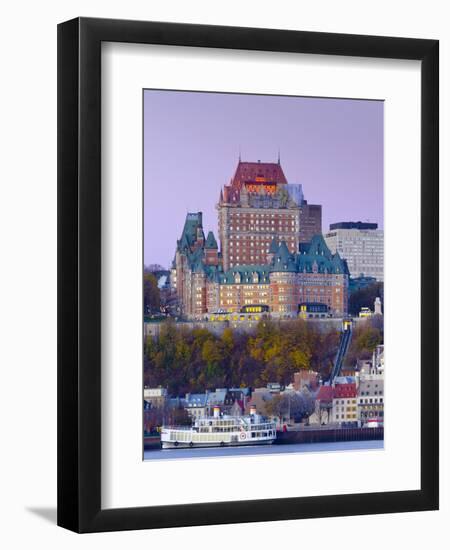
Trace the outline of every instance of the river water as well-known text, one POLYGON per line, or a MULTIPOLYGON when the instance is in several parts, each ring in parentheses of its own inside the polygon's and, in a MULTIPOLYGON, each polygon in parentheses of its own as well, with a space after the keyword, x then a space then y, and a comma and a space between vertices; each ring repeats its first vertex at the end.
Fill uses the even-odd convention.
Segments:
POLYGON ((285 454, 290 453, 335 452, 365 450, 378 450, 383 449, 384 445, 383 440, 367 441, 331 442, 325 443, 308 443, 277 445, 267 445, 235 447, 199 448, 167 449, 146 450, 144 453, 144 460, 159 460, 189 458, 204 458, 249 455, 285 454))

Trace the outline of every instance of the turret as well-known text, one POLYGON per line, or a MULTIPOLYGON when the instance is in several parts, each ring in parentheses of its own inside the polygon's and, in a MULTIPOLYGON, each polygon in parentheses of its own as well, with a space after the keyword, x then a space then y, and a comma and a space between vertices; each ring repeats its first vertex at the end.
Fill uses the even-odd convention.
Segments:
POLYGON ((209 231, 205 244, 205 263, 208 265, 213 265, 217 266, 219 264, 218 247, 217 242, 212 231, 209 231))

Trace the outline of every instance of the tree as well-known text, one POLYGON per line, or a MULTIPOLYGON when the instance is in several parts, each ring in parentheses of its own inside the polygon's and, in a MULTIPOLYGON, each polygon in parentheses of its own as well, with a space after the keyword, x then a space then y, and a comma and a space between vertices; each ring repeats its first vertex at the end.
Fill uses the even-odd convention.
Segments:
POLYGON ((367 320, 357 324, 353 331, 352 339, 349 350, 345 358, 345 365, 352 366, 359 360, 370 359, 374 350, 378 345, 383 343, 383 332, 376 325, 371 317, 367 320))
POLYGON ((144 272, 148 272, 152 273, 159 272, 164 272, 165 270, 163 266, 159 264, 150 264, 146 266, 144 266, 144 272))
POLYGON ((160 310, 160 289, 159 291, 157 280, 154 274, 145 271, 144 276, 144 287, 143 291, 144 305, 144 314, 159 312, 160 310))
MULTIPOLYGON (((175 323, 170 317, 161 324, 159 335, 155 337, 148 336, 144 343, 144 379, 147 386, 151 387, 160 385, 167 388, 171 395, 182 395, 187 392, 201 392, 218 387, 261 387, 272 381, 285 385, 292 382, 294 373, 304 369, 311 369, 325 378, 330 371, 338 348, 339 332, 333 329, 326 330, 303 320, 279 323, 268 321, 260 322, 253 332, 235 331, 228 326, 220 335, 203 328, 188 328, 184 323, 175 323)), ((354 365, 357 359, 369 358, 376 345, 383 342, 383 332, 372 318, 356 325, 353 331, 352 343, 345 360, 345 365, 354 365)))
POLYGON ((288 411, 288 402, 284 399, 282 394, 278 394, 273 396, 271 400, 267 401, 266 406, 266 411, 269 416, 278 418, 280 425, 288 411))
POLYGON ((188 412, 184 408, 180 407, 175 408, 171 409, 169 414, 170 424, 173 425, 184 426, 188 426, 192 425, 192 419, 188 412))

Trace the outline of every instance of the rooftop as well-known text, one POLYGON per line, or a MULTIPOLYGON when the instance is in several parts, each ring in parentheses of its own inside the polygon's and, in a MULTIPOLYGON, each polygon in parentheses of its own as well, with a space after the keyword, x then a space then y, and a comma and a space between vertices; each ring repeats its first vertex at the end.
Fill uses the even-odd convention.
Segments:
POLYGON ((343 229, 350 229, 369 230, 373 230, 377 229, 378 225, 377 223, 361 222, 362 221, 355 222, 349 221, 347 222, 342 222, 334 223, 329 226, 330 230, 343 229))
POLYGON ((271 163, 258 161, 256 162, 247 162, 239 161, 237 168, 231 182, 231 185, 240 189, 244 183, 272 182, 273 183, 288 183, 281 166, 280 163, 271 163))

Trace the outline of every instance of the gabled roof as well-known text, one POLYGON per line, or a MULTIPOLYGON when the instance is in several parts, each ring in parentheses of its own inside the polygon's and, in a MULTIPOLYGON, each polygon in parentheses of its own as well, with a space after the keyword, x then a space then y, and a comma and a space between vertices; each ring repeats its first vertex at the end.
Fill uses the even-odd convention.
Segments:
POLYGON ((309 245, 308 252, 309 255, 323 255, 328 259, 332 259, 332 254, 325 241, 321 234, 316 234, 318 235, 314 235, 309 245))
POLYGON ((257 277, 257 284, 262 283, 269 284, 269 265, 239 265, 231 268, 227 271, 220 274, 219 277, 219 282, 222 284, 255 284, 253 279, 257 277))
POLYGON ((223 405, 226 397, 227 390, 225 389, 217 389, 213 392, 209 392, 207 398, 207 403, 210 405, 223 405))
POLYGON ((331 402, 333 398, 333 386, 329 386, 321 385, 318 392, 316 398, 318 401, 327 402, 331 402))
POLYGON ((322 235, 315 235, 312 239, 310 243, 301 243, 300 248, 300 252, 297 258, 298 271, 302 272, 311 273, 317 270, 318 273, 349 274, 348 267, 346 261, 341 258, 338 253, 333 255, 326 244, 322 235))
POLYGON ((202 407, 206 406, 207 400, 207 395, 208 394, 205 393, 201 394, 186 394, 185 400, 186 406, 190 408, 197 407, 202 407))
POLYGON ((285 241, 281 241, 277 251, 274 256, 271 265, 271 272, 296 272, 297 270, 295 256, 289 252, 285 241))

